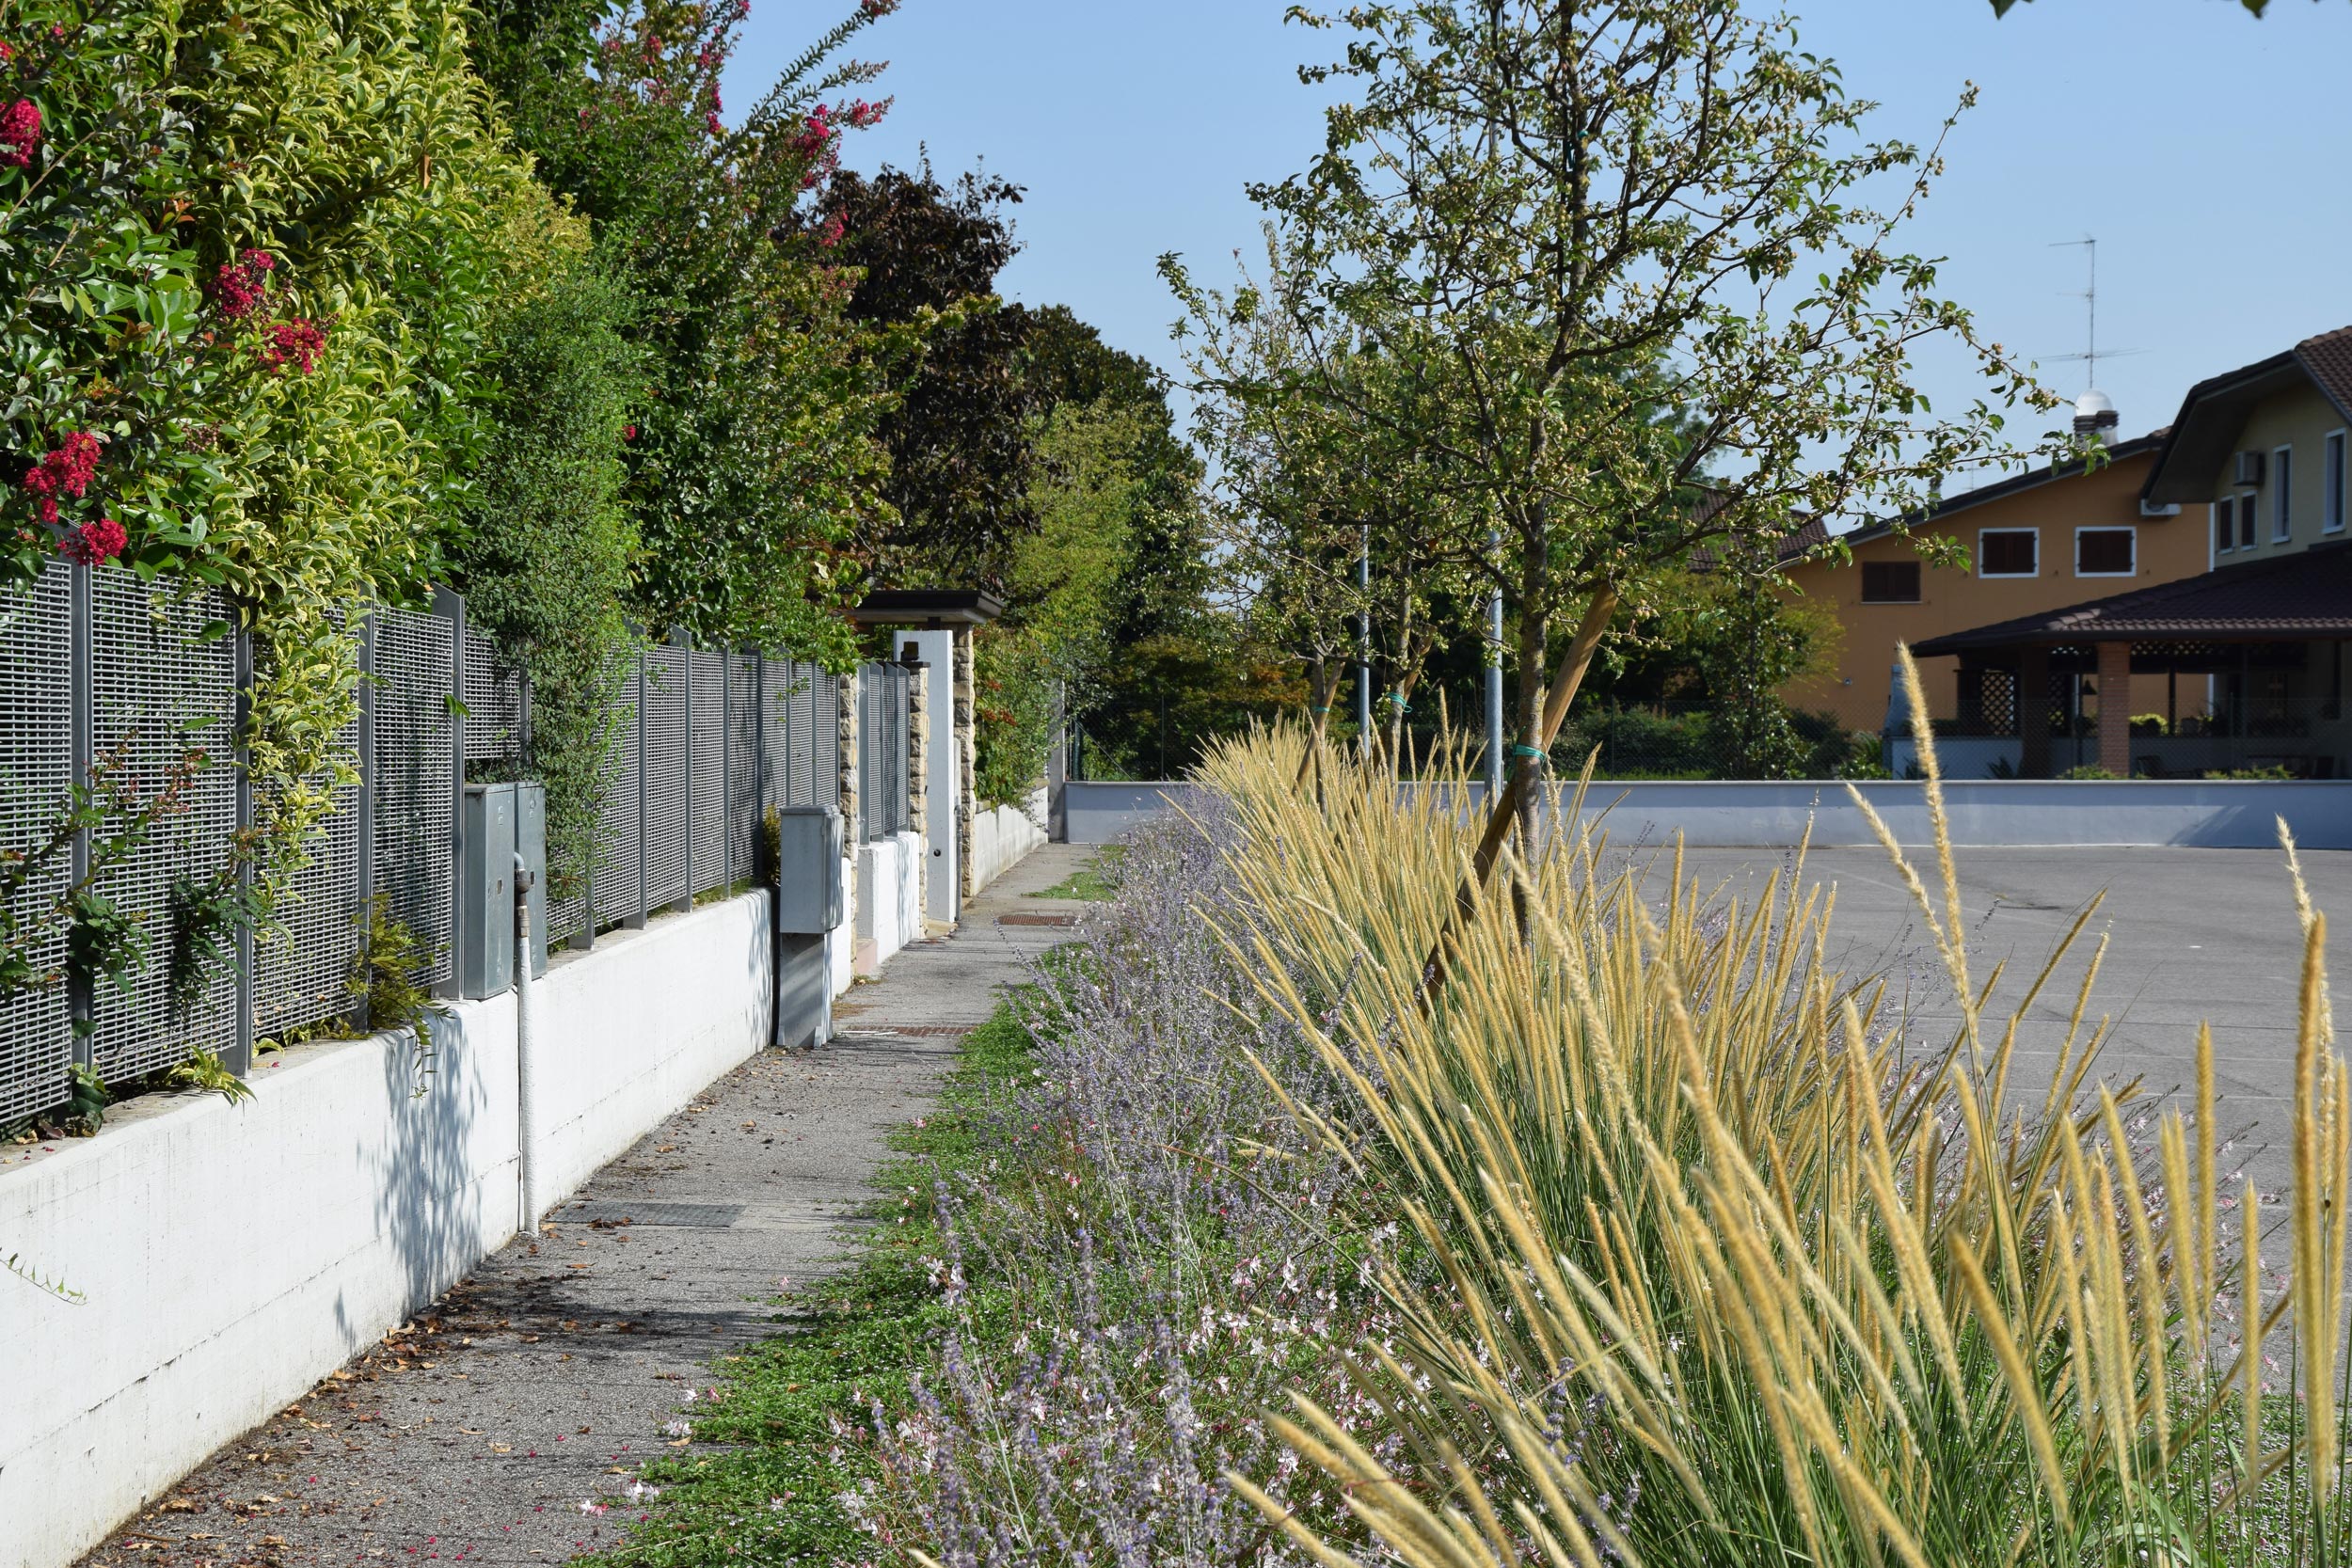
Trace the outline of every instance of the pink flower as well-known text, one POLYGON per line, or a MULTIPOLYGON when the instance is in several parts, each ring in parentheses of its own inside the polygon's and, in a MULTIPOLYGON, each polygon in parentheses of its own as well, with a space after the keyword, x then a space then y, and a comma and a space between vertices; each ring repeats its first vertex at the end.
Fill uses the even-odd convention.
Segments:
POLYGON ((835 214, 829 218, 817 233, 817 242, 821 247, 832 248, 838 245, 845 232, 845 220, 841 214, 835 214))
POLYGON ((707 114, 707 129, 709 135, 715 138, 723 135, 723 125, 719 115, 716 111, 707 114))
POLYGON ((58 519, 58 494, 79 499, 85 495, 103 451, 96 437, 86 431, 68 435, 60 447, 43 455, 21 482, 25 490, 35 496, 43 522, 54 525, 58 519))
POLYGON ((890 100, 879 103, 859 100, 851 104, 847 112, 848 122, 855 129, 866 129, 880 122, 890 105, 890 100))
POLYGON ((272 371, 281 370, 289 363, 296 364, 301 372, 307 374, 313 371, 317 357, 325 347, 325 331, 314 323, 306 319, 297 318, 271 325, 267 331, 268 341, 263 351, 263 361, 272 371))
POLYGON ((103 517, 95 522, 85 524, 72 531, 58 542, 57 550, 68 560, 81 564, 95 565, 117 559, 127 546, 127 535, 121 525, 110 517, 103 517))
POLYGON ((895 12, 898 5, 898 0, 861 0, 860 9, 864 15, 870 19, 878 19, 895 12))
POLYGON ((26 100, 19 99, 0 112, 0 166, 24 167, 28 165, 41 139, 42 119, 40 108, 26 100))
POLYGON ((216 309, 229 320, 240 320, 252 313, 262 305, 276 261, 269 252, 247 248, 238 261, 223 264, 217 271, 214 292, 216 309))

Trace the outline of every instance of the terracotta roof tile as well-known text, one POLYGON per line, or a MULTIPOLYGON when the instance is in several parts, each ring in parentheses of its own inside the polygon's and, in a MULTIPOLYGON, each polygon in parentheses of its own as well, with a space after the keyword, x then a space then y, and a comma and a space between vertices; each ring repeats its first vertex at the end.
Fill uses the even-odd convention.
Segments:
POLYGON ((2352 637, 2352 548, 2334 544, 2220 569, 2099 599, 1929 640, 1913 650, 1923 657, 2019 643, 2160 640, 2214 641, 2352 637))

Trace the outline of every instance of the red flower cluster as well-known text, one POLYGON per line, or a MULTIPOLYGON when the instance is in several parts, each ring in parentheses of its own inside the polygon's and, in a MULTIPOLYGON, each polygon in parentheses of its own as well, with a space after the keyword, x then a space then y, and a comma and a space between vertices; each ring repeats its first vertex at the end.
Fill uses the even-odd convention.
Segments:
POLYGON ((20 98, 0 112, 0 166, 24 167, 28 165, 41 139, 42 119, 39 106, 20 98))
POLYGON ((714 111, 707 114, 707 129, 709 135, 715 138, 723 135, 723 129, 720 115, 714 111))
POLYGON ((85 495, 102 453, 97 437, 84 431, 68 435, 60 447, 45 454, 23 478, 22 486, 35 497, 43 522, 54 525, 58 519, 58 494, 79 499, 85 495))
POLYGON ((624 438, 626 442, 633 442, 637 439, 639 433, 639 427, 632 422, 625 426, 624 438))
POLYGON ((318 325, 307 319, 297 318, 272 325, 266 330, 268 341, 263 351, 264 363, 274 371, 281 370, 290 362, 296 364, 301 372, 307 374, 313 371, 317 357, 325 346, 325 332, 318 325))
POLYGON ((69 531, 57 544, 57 551, 71 562, 93 566, 116 559, 127 547, 127 535, 121 525, 110 517, 103 517, 95 522, 82 525, 69 531))
POLYGON ((836 134, 830 120, 832 111, 825 104, 818 104, 806 119, 803 132, 796 137, 793 146, 794 150, 804 158, 815 158, 821 153, 836 134))
POLYGON ((861 0, 860 9, 866 17, 877 19, 893 13, 898 7, 899 0, 861 0))
POLYGON ((879 103, 857 100, 847 109, 845 119, 853 129, 866 129, 880 122, 890 105, 890 101, 886 100, 879 103))
POLYGON ((844 236, 845 221, 841 214, 834 214, 816 232, 817 243, 822 247, 831 248, 836 246, 844 236))
POLYGON ((218 270, 215 289, 215 305, 223 316, 231 320, 243 319, 263 305, 275 261, 269 252, 248 248, 237 261, 223 264, 218 270))

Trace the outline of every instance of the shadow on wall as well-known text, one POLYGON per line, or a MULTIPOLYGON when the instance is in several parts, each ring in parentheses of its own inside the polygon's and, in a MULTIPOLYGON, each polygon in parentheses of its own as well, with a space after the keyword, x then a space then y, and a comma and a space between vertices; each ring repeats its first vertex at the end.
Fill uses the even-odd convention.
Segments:
MULTIPOLYGON (((476 1196, 470 1153, 476 1126, 487 1108, 482 1068, 460 1018, 428 1020, 433 1050, 427 1059, 407 1034, 382 1037, 384 1091, 391 1113, 390 1137, 378 1148, 358 1145, 360 1164, 376 1163, 377 1226, 397 1257, 405 1277, 408 1310, 416 1310, 456 1279, 486 1251, 483 1208, 476 1196)), ((512 1165, 502 1161, 491 1167, 493 1173, 510 1171, 512 1165)))

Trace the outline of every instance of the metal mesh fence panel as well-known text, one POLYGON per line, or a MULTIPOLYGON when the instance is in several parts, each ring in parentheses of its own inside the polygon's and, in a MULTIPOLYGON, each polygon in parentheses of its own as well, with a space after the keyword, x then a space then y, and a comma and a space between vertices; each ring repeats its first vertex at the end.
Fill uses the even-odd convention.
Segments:
POLYGON ((640 912, 638 790, 639 733, 636 714, 637 667, 633 654, 621 687, 619 739, 602 772, 603 799, 598 845, 590 879, 596 924, 600 928, 635 916, 640 912))
POLYGON ((730 827, 726 812, 726 657, 722 654, 697 650, 689 656, 691 700, 689 776, 690 891, 699 894, 726 886, 730 881, 726 848, 730 827))
POLYGON ((757 832, 763 811, 759 747, 762 722, 759 659, 751 654, 727 654, 727 781, 729 851, 739 878, 749 879, 755 875, 757 832))
POLYGON ((839 679, 812 664, 807 668, 811 691, 812 724, 810 732, 811 773, 809 804, 840 805, 840 781, 839 679))
POLYGON ((689 832, 689 657, 686 648, 664 642, 646 650, 644 670, 644 828, 645 901, 649 908, 661 908, 690 895, 689 832))
POLYGON ((388 609, 374 616, 373 689, 373 891, 387 915, 406 927, 431 958, 411 977, 421 983, 440 982, 452 974, 454 893, 453 727, 448 704, 453 683, 453 622, 438 616, 388 609))
POLYGON ((506 663, 493 640, 469 627, 465 633, 464 700, 467 710, 465 740, 469 775, 493 781, 520 772, 523 752, 523 678, 519 670, 506 663))
MULTIPOLYGON (((335 792, 333 809, 306 847, 310 862, 289 879, 277 908, 278 925, 257 940, 254 981, 256 1031, 262 1037, 276 1037, 352 1011, 349 984, 358 950, 359 879, 358 789, 349 785, 335 792)), ((338 735, 337 750, 356 757, 360 740, 357 719, 338 735)))
POLYGON ((879 784, 881 832, 886 835, 907 831, 910 827, 907 752, 910 715, 909 673, 902 666, 882 665, 882 762, 879 784))
POLYGON ((137 850, 99 877, 96 891, 138 923, 144 953, 123 990, 103 981, 95 997, 93 1063, 105 1078, 132 1077, 185 1059, 195 1048, 221 1051, 235 1044, 235 976, 225 964, 175 978, 178 889, 192 891, 225 872, 237 817, 233 746, 235 649, 225 602, 213 591, 186 596, 109 565, 92 573, 91 663, 92 731, 95 754, 119 756, 124 777, 145 797, 164 787, 174 768, 198 763, 183 787, 181 809, 157 819, 137 850))
POLYGON ((859 840, 870 843, 886 833, 880 792, 882 765, 882 715, 884 678, 880 665, 866 664, 859 668, 857 683, 858 722, 858 794, 861 817, 859 840))
MULTIPOLYGON (((26 589, 0 592, 0 854, 28 855, 41 846, 68 799, 72 784, 70 631, 72 567, 56 562, 26 589)), ((0 1001, 0 1123, 47 1108, 60 1101, 72 1049, 66 989, 59 983, 24 990, 0 1001)), ((17 894, 20 914, 49 908, 68 886, 71 868, 61 853, 33 874, 17 894)), ((37 974, 59 972, 65 957, 61 931, 52 925, 20 955, 37 974)))
POLYGON ((811 723, 811 696, 805 667, 794 660, 767 659, 769 761, 771 802, 779 806, 796 806, 808 803, 807 736, 811 723))

